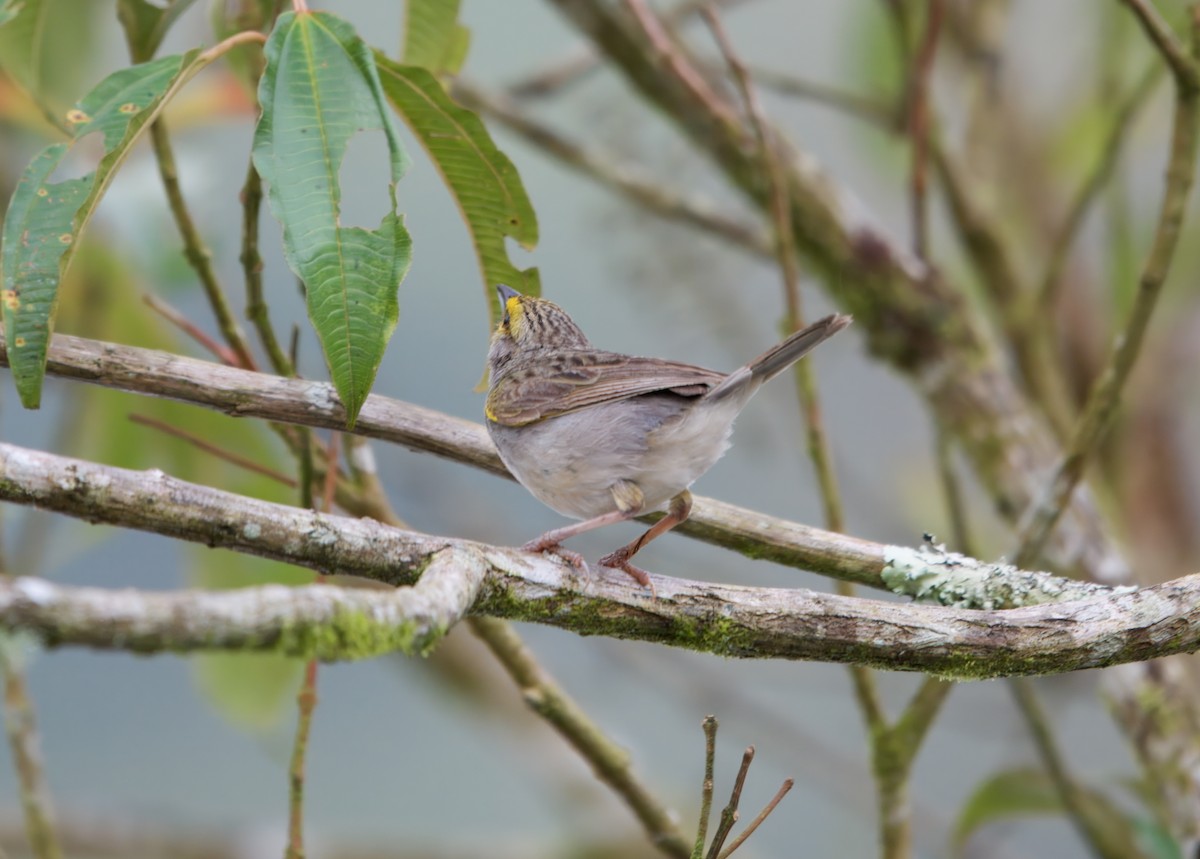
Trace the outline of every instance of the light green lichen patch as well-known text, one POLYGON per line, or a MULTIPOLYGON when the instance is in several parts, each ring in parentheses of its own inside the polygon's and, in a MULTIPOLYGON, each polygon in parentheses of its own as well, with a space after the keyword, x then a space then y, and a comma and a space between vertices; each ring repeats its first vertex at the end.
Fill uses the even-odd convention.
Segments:
POLYGON ((1125 592, 1133 588, 1112 588, 1038 572, 1026 571, 1004 563, 988 563, 927 544, 917 549, 890 545, 885 552, 886 564, 881 576, 890 589, 917 601, 967 609, 992 610, 1055 602, 1060 602, 1125 592))

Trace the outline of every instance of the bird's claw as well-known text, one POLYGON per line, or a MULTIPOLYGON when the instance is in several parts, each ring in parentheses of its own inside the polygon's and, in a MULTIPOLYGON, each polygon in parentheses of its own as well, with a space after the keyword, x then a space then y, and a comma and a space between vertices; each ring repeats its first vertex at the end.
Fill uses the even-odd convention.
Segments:
POLYGON ((540 539, 527 542, 522 547, 522 551, 538 554, 553 554, 565 561, 572 568, 585 577, 590 578, 591 574, 589 566, 582 554, 566 548, 557 543, 548 543, 540 539))
POLYGON ((630 556, 626 548, 622 548, 611 553, 598 560, 601 566, 622 571, 631 577, 642 586, 650 589, 652 595, 656 597, 656 591, 648 573, 644 570, 634 565, 628 560, 630 556))

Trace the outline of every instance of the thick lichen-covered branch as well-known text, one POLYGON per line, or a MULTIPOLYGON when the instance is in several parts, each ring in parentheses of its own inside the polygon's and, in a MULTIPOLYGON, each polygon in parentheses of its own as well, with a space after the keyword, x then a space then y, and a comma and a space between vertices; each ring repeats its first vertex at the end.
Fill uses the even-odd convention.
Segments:
POLYGON ((743 587, 656 576, 652 592, 615 573, 583 579, 571 568, 543 556, 391 528, 380 523, 273 504, 177 480, 156 471, 129 471, 0 444, 0 499, 43 507, 92 522, 133 528, 292 563, 325 572, 348 573, 394 584, 416 583, 439 561, 446 569, 427 587, 388 592, 271 586, 228 592, 149 593, 67 588, 28 578, 0 585, 0 627, 35 633, 50 645, 74 644, 146 652, 165 650, 255 649, 328 659, 358 658, 393 649, 418 652, 436 640, 465 602, 478 565, 487 568, 472 613, 553 625, 575 632, 655 642, 733 657, 849 662, 963 678, 1052 673, 1144 660, 1200 648, 1200 574, 1139 591, 1106 593, 1078 601, 987 611, 890 603, 800 590, 743 587), (452 598, 444 598, 442 582, 455 583, 452 598))

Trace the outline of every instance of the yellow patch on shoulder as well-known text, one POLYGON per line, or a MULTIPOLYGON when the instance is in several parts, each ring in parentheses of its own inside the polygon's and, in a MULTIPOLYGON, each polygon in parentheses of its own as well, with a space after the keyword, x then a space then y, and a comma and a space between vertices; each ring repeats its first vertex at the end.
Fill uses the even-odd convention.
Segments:
POLYGON ((485 415, 487 419, 493 422, 498 422, 495 414, 490 405, 485 403, 485 415))

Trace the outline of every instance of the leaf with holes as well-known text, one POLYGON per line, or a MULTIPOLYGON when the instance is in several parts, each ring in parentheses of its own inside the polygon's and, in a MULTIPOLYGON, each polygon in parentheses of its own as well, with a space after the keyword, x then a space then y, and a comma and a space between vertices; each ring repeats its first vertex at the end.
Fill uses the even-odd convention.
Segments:
POLYGON ((72 141, 48 146, 27 166, 12 195, 0 239, 0 308, 3 312, 9 360, 21 402, 30 409, 39 407, 48 341, 54 322, 60 280, 75 255, 81 233, 118 168, 145 126, 156 118, 171 95, 206 63, 197 50, 120 70, 106 78, 67 114, 73 130, 72 141), (96 132, 103 139, 103 154, 95 170, 80 178, 52 181, 53 174, 76 142, 96 132))
POLYGON ((409 163, 387 108, 371 53, 347 23, 327 13, 288 13, 280 16, 265 48, 267 63, 258 91, 262 111, 252 149, 255 166, 268 184, 270 208, 283 227, 285 252, 289 265, 305 284, 309 317, 316 330, 336 388, 351 426, 368 394, 398 316, 397 289, 411 262, 411 240, 396 209, 395 187, 409 163), (339 171, 350 138, 361 130, 382 130, 389 150, 389 209, 376 230, 341 227, 339 171))
POLYGON ((508 257, 507 238, 513 238, 526 249, 533 249, 539 236, 536 216, 514 164, 494 144, 485 126, 474 113, 456 104, 430 72, 423 68, 396 63, 377 53, 376 59, 385 93, 442 173, 470 231, 483 278, 484 292, 496 323, 500 312, 494 286, 502 282, 526 294, 541 294, 537 268, 519 270, 508 257))

